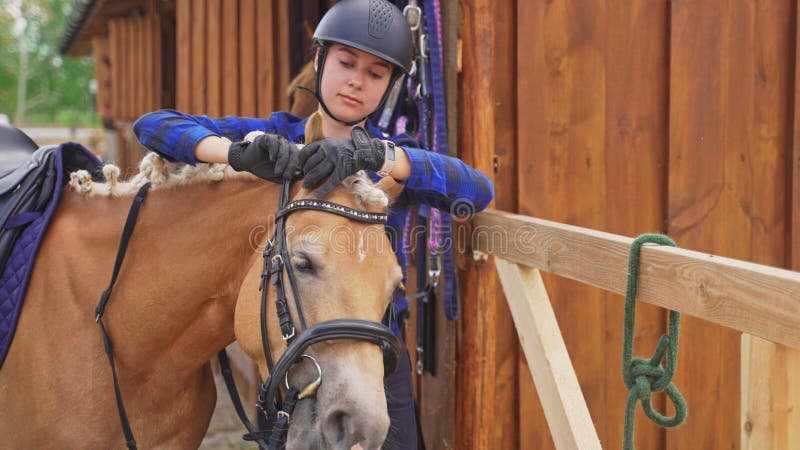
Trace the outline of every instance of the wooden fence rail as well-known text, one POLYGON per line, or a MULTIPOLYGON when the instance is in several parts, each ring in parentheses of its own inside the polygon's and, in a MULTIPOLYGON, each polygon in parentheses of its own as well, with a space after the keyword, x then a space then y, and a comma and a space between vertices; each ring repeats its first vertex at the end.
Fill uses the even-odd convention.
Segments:
MULTIPOLYGON (((800 273, 678 248, 646 245, 642 248, 638 299, 792 347, 800 348, 800 273)), ((625 294, 628 253, 632 238, 500 211, 486 211, 473 218, 472 248, 506 260, 543 270, 620 294, 625 294)))

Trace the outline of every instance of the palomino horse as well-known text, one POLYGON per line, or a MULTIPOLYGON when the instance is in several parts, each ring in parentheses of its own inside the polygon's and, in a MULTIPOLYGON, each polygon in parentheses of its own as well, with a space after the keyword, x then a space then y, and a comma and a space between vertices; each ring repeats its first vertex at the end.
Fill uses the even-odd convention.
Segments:
MULTIPOLYGON (((209 362, 215 353, 234 340, 234 327, 251 354, 262 354, 252 343, 259 342, 258 275, 247 274, 262 254, 259 248, 272 229, 280 186, 230 171, 226 166, 186 167, 179 174, 151 153, 142 163, 140 174, 129 183, 117 182, 113 167, 104 169, 108 183, 96 184, 85 174, 75 174, 62 198, 39 251, 14 340, 0 373, 0 437, 3 448, 122 448, 125 442, 118 417, 111 372, 94 315, 99 296, 109 281, 123 226, 136 186, 150 180, 154 186, 145 202, 104 319, 113 344, 121 391, 139 448, 197 448, 205 433, 215 405, 216 393, 209 362)), ((317 211, 298 211, 286 219, 288 251, 309 325, 324 320, 348 317, 379 321, 402 277, 382 225, 362 223, 317 211)), ((383 384, 384 372, 380 350, 367 342, 333 341, 316 344, 310 349, 324 369, 325 379, 315 400, 301 401, 292 420, 288 448, 341 448, 346 443, 360 443, 363 448, 379 448, 387 432, 388 422, 383 384), (311 427, 318 416, 325 426, 311 427), (299 437, 296 428, 309 436, 299 437)), ((385 211, 389 199, 364 176, 354 176, 326 198, 360 210, 385 211)), ((274 349, 280 349, 280 330, 271 322, 269 339, 274 349)), ((292 383, 302 383, 307 369, 301 365, 289 375, 292 383)), ((310 192, 292 189, 292 198, 312 197, 310 192)))

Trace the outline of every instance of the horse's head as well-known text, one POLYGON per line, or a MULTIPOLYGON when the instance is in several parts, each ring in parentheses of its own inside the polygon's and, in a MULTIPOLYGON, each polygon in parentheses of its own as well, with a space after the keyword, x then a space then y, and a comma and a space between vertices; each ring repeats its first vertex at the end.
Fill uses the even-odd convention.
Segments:
MULTIPOLYGON (((382 224, 365 222, 322 211, 301 209, 285 217, 287 258, 283 282, 294 327, 300 333, 299 313, 288 278, 288 271, 293 272, 307 327, 334 319, 360 319, 372 322, 380 322, 390 303, 393 292, 401 286, 402 274, 382 224)), ((384 357, 381 346, 369 341, 354 339, 335 339, 314 343, 304 353, 314 358, 321 368, 322 381, 315 395, 299 401, 292 415, 287 448, 350 448, 354 443, 370 449, 380 447, 390 429, 384 390, 384 357)), ((268 374, 261 338, 261 295, 259 288, 263 263, 258 260, 245 278, 236 308, 235 330, 240 344, 259 365, 262 377, 268 374)), ((366 213, 385 213, 389 200, 385 191, 375 187, 367 177, 360 175, 349 178, 325 199, 366 213)), ((265 315, 270 352, 276 362, 286 349, 276 311, 276 287, 270 283, 265 315)), ((317 369, 310 358, 302 358, 288 371, 288 383, 300 390, 318 377, 317 369)), ((311 192, 301 190, 293 199, 313 198, 311 192)))

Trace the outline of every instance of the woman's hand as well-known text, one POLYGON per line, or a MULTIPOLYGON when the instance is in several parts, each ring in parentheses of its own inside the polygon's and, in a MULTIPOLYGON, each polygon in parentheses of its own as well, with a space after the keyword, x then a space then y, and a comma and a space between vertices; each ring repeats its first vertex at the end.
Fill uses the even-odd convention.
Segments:
POLYGON ((228 163, 235 171, 248 171, 259 177, 276 183, 280 183, 285 180, 291 180, 296 174, 299 164, 298 158, 299 150, 296 145, 281 136, 272 134, 259 134, 252 142, 243 141, 232 143, 228 150, 228 163))
POLYGON ((385 146, 382 140, 370 137, 364 128, 357 126, 351 129, 351 139, 341 138, 329 138, 318 140, 304 147, 299 153, 299 163, 304 174, 303 181, 303 188, 309 188, 315 186, 327 177, 329 179, 313 193, 319 198, 323 198, 327 195, 346 178, 362 170, 367 169, 377 172, 383 167, 385 156, 385 146))

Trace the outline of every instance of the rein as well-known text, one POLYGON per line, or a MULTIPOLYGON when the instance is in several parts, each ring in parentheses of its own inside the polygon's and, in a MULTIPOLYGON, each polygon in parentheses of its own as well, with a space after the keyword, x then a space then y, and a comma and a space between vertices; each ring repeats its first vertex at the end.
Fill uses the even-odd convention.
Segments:
POLYGON ((95 312, 95 320, 99 325, 103 338, 105 351, 108 358, 112 371, 116 402, 128 450, 136 450, 137 448, 124 405, 119 384, 113 353, 113 348, 102 319, 106 307, 114 286, 122 264, 142 205, 151 185, 149 181, 141 187, 135 197, 128 215, 123 231, 110 283, 107 289, 102 293, 100 301, 95 312))

